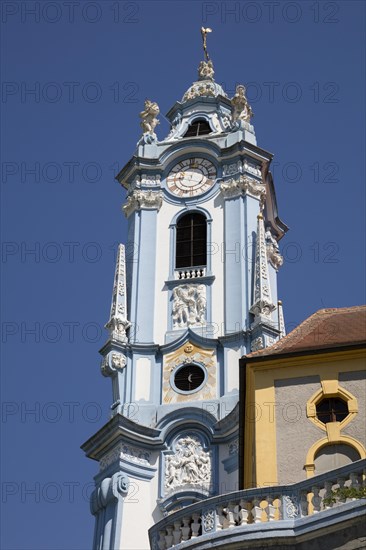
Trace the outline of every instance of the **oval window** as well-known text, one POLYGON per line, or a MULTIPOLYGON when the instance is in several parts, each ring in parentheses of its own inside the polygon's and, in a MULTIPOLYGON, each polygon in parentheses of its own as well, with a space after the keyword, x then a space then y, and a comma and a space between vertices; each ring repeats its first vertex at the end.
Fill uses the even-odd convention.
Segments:
POLYGON ((185 365, 178 369, 174 376, 174 384, 179 391, 186 392, 191 392, 195 391, 204 383, 205 379, 205 372, 203 368, 197 365, 193 364, 185 365))

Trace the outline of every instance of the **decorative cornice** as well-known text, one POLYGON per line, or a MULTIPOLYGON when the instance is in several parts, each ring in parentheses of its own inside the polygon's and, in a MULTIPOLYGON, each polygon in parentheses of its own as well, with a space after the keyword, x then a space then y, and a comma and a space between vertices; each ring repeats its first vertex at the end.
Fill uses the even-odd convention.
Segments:
POLYGON ((127 202, 121 207, 127 218, 132 212, 137 210, 144 209, 155 209, 159 211, 162 205, 163 201, 163 194, 161 191, 145 190, 139 190, 135 189, 127 198, 127 202))

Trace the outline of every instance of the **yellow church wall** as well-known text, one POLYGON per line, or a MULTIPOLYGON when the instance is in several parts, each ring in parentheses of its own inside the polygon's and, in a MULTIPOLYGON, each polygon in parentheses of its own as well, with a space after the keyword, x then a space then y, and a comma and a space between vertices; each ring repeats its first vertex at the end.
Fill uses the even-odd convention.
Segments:
MULTIPOLYGON (((279 436, 277 432, 279 404, 276 400, 276 384, 286 380, 297 379, 306 384, 307 379, 318 380, 316 392, 298 405, 304 413, 304 421, 312 424, 308 431, 311 435, 307 439, 307 448, 303 450, 302 478, 314 475, 314 457, 318 449, 329 443, 344 443, 357 449, 362 459, 366 456, 365 447, 366 442, 361 428, 351 431, 352 435, 346 433, 360 413, 366 409, 365 396, 355 395, 347 389, 349 385, 356 394, 357 384, 347 384, 347 380, 342 380, 344 374, 365 371, 365 350, 351 350, 284 358, 279 358, 252 363, 248 361, 246 371, 246 406, 244 423, 244 487, 265 486, 281 483, 278 460, 286 460, 286 457, 278 457, 277 447, 279 436), (329 397, 339 395, 348 401, 350 414, 342 423, 336 422, 334 426, 324 425, 316 419, 315 414, 311 415, 311 408, 324 395, 329 397)), ((301 434, 297 435, 301 442, 301 434)), ((290 462, 287 468, 291 468, 290 462)))

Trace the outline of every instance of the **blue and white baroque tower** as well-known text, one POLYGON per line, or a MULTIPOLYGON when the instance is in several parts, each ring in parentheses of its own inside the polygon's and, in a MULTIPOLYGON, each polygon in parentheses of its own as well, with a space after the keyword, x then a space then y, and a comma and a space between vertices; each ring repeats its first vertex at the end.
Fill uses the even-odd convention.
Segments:
POLYGON ((102 349, 102 373, 112 379, 113 397, 110 420, 82 446, 88 457, 99 461, 100 470, 95 479, 96 487, 91 500, 91 509, 96 519, 93 549, 145 550, 149 548, 148 529, 166 514, 206 497, 238 489, 238 417, 239 358, 246 353, 268 346, 285 334, 282 306, 277 297, 277 271, 283 262, 277 244, 288 228, 279 218, 270 166, 272 155, 258 147, 244 86, 238 86, 232 100, 214 79, 213 65, 205 49, 206 59, 200 63, 198 79, 167 114, 172 127, 169 135, 159 142, 155 133, 159 111, 157 104, 147 100, 140 116, 143 133, 134 155, 116 177, 128 194, 123 210, 128 219, 128 236, 126 247, 119 245, 110 318, 107 324, 109 339, 102 349))

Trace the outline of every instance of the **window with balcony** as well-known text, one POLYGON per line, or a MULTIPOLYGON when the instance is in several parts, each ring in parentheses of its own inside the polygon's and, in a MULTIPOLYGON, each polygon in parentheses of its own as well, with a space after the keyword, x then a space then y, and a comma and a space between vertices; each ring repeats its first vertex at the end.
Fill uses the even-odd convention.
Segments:
POLYGON ((176 260, 175 265, 176 269, 187 268, 205 268, 207 260, 207 222, 205 216, 196 212, 184 215, 178 220, 176 228, 176 260))

